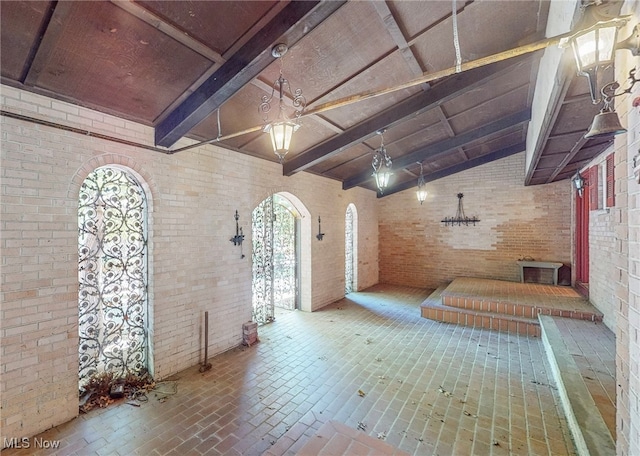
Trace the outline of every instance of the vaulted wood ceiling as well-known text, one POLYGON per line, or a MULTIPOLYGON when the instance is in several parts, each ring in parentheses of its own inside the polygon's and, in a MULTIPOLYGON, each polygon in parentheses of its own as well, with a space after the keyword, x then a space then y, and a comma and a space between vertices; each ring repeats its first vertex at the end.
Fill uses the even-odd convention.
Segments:
MULTIPOLYGON (((359 186, 375 190, 371 165, 373 152, 381 143, 376 131, 385 128, 384 140, 394 168, 394 180, 386 195, 415 186, 422 162, 427 182, 524 150, 541 50, 440 77, 456 64, 455 30, 462 62, 472 61, 544 39, 549 2, 541 0, 458 0, 454 16, 451 1, 129 1, 1 1, 1 82, 155 127, 157 150, 172 152, 181 137, 218 142, 222 147, 276 162, 268 137, 259 130, 263 122, 258 106, 262 96, 268 95, 281 70, 293 89, 300 88, 307 101, 307 113, 282 166, 285 176, 304 171, 340 181, 345 189, 359 186), (276 43, 286 43, 290 51, 279 61, 270 54, 276 43)), ((585 79, 577 76, 568 62, 531 169, 524 184, 542 184, 567 178, 610 143, 606 140, 583 140, 583 136, 598 108, 591 103, 585 79)))

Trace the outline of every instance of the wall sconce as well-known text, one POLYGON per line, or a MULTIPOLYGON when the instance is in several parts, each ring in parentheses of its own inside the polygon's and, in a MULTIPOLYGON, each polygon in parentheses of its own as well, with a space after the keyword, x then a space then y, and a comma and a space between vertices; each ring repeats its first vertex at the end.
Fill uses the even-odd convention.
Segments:
POLYGON ((578 171, 575 176, 572 179, 572 183, 578 194, 580 198, 581 196, 582 198, 586 180, 580 175, 578 171))
POLYGON ((572 46, 578 74, 588 77, 590 94, 594 104, 599 103, 597 85, 597 73, 599 69, 607 67, 613 63, 616 49, 629 49, 635 57, 639 55, 640 39, 640 28, 636 25, 630 37, 618 43, 616 42, 618 29, 623 26, 629 21, 629 17, 617 18, 606 20, 598 20, 604 17, 601 9, 607 6, 593 4, 586 8, 582 19, 577 27, 578 31, 569 37, 563 39, 559 42, 560 47, 572 46))
POLYGON ((419 201, 421 205, 422 205, 424 201, 425 201, 428 194, 428 193, 425 187, 425 182, 423 172, 423 166, 421 162, 420 163, 420 174, 418 180, 418 189, 416 193, 418 201, 419 201))
POLYGON ((629 73, 629 78, 630 84, 628 88, 618 93, 615 91, 620 87, 618 83, 614 81, 605 85, 601 90, 603 101, 603 107, 599 113, 595 116, 589 130, 584 137, 587 139, 605 137, 622 133, 627 131, 621 124, 617 113, 613 110, 612 105, 613 99, 618 96, 631 92, 635 84, 640 81, 635 75, 637 70, 632 68, 629 73))
POLYGON ((274 83, 271 95, 269 96, 264 95, 259 106, 259 110, 262 114, 265 125, 263 131, 270 134, 271 141, 274 152, 278 157, 280 163, 283 163, 285 157, 289 150, 293 134, 300 126, 300 118, 306 106, 306 100, 302 93, 302 89, 297 89, 292 93, 288 80, 283 77, 282 66, 282 59, 288 50, 288 45, 281 43, 276 45, 272 49, 272 56, 280 59, 280 73, 278 78, 274 83), (293 115, 293 119, 286 115, 284 100, 285 86, 292 100, 292 104, 295 109, 293 115), (275 120, 269 122, 268 115, 271 110, 271 103, 277 90, 279 95, 278 104, 278 112, 275 120))
POLYGON ((472 223, 475 227, 475 224, 480 221, 476 216, 472 217, 467 217, 464 213, 462 199, 464 195, 461 193, 457 193, 458 202, 458 206, 457 211, 455 217, 444 217, 446 218, 440 221, 446 225, 444 226, 452 226, 457 225, 459 226, 463 224, 467 226, 472 223))
POLYGON ((236 232, 235 236, 231 237, 230 240, 234 245, 239 245, 241 248, 241 258, 244 258, 245 256, 242 252, 242 244, 244 239, 244 235, 242 229, 242 227, 239 227, 238 221, 239 219, 239 215, 237 210, 236 209, 234 218, 236 222, 236 232))
POLYGON ((393 173, 391 168, 392 164, 392 159, 388 156, 384 143, 383 135, 387 130, 381 129, 376 132, 381 138, 381 144, 379 148, 374 151, 372 166, 374 170, 372 176, 375 178, 376 184, 381 194, 382 194, 388 185, 391 177, 393 173))
POLYGON ((316 236, 316 238, 320 241, 322 241, 325 234, 321 232, 321 219, 319 215, 318 220, 318 233, 316 236))

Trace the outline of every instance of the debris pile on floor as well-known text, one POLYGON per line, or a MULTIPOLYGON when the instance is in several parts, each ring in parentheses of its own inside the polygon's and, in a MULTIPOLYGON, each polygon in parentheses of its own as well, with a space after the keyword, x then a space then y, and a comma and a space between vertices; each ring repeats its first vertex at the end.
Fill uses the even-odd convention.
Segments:
POLYGON ((129 373, 124 378, 116 377, 113 373, 107 372, 102 372, 94 375, 89 380, 80 390, 80 412, 85 413, 97 407, 104 408, 122 398, 126 398, 131 401, 145 401, 147 392, 155 388, 156 384, 152 377, 146 371, 139 374, 129 373))

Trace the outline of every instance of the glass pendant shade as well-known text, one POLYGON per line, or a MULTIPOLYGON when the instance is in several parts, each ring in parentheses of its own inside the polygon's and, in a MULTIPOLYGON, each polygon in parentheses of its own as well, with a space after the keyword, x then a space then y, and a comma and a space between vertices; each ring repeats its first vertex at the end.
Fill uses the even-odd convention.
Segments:
POLYGON ((619 19, 615 19, 607 22, 598 22, 590 27, 576 32, 573 36, 561 40, 561 47, 570 44, 572 48, 577 68, 578 74, 588 77, 589 82, 589 88, 591 97, 595 104, 600 101, 598 100, 597 81, 597 73, 598 69, 604 68, 613 62, 618 30, 621 24, 619 19))
POLYGON ((288 153, 293 133, 298 129, 299 125, 291 121, 288 120, 284 121, 278 121, 270 124, 268 129, 270 136, 274 152, 282 159, 288 153))
POLYGON ((428 194, 427 190, 420 186, 416 193, 418 201, 419 201, 421 205, 424 201, 425 201, 428 194))
POLYGON ((392 175, 391 169, 383 165, 380 170, 374 173, 376 184, 380 191, 382 191, 387 188, 390 182, 390 179, 392 175))
POLYGON ((617 26, 608 26, 608 27, 592 29, 581 35, 575 37, 572 46, 577 65, 580 72, 589 70, 594 67, 607 65, 613 61, 614 49, 616 41, 617 31, 617 26))
POLYGON ((392 175, 392 161, 388 154, 384 145, 383 134, 386 130, 378 130, 377 134, 381 136, 381 144, 379 148, 374 151, 372 163, 373 173, 372 175, 375 179, 377 187, 382 194, 388 186, 392 175))

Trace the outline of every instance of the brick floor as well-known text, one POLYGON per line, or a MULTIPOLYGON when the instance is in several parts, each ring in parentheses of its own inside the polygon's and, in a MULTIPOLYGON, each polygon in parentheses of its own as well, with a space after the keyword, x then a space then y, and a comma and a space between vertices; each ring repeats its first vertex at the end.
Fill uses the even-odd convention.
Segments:
MULTIPOLYGON (((139 408, 120 402, 105 409, 96 410, 39 435, 39 439, 60 440, 59 452, 30 450, 30 454, 91 455, 240 455, 292 455, 301 450, 326 422, 333 421, 362 432, 406 453, 421 455, 575 454, 560 408, 540 339, 430 321, 420 316, 420 305, 431 291, 382 285, 357 293, 313 313, 295 312, 279 313, 275 322, 259 328, 260 344, 235 349, 210 359, 213 369, 199 374, 197 365, 166 381, 176 381, 178 393, 161 402, 152 394, 139 408)), ((23 455, 25 450, 4 450, 2 456, 23 455)))

